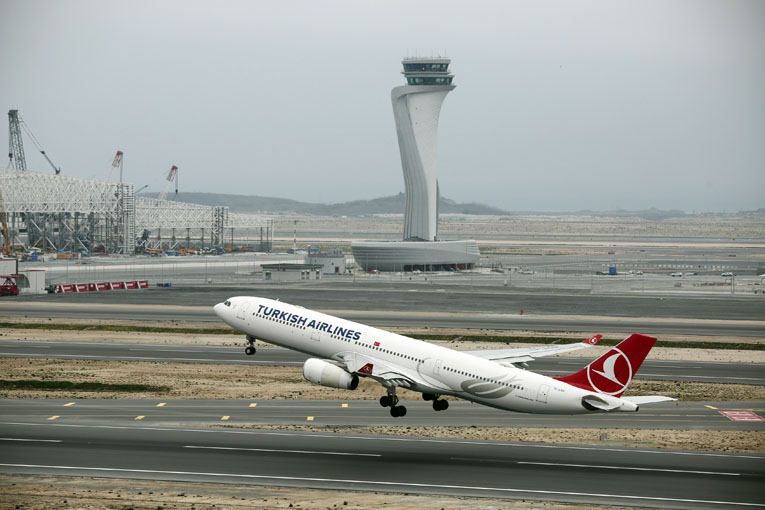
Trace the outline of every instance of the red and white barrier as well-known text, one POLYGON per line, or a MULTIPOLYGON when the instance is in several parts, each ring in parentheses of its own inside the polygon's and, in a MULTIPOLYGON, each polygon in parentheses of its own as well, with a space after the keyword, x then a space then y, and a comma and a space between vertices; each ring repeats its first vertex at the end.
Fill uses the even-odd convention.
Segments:
POLYGON ((140 281, 104 282, 94 283, 60 284, 56 286, 56 293, 85 292, 93 292, 115 290, 132 290, 149 288, 149 284, 148 280, 142 280, 140 281))

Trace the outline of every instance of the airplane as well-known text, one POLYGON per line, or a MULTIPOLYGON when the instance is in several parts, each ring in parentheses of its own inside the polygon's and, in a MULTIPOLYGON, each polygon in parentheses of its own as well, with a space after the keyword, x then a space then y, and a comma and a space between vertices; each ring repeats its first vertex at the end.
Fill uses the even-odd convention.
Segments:
POLYGON ((213 310, 224 322, 245 334, 249 345, 244 349, 247 355, 255 354, 254 343, 256 339, 314 356, 303 363, 304 378, 315 384, 341 389, 355 390, 361 377, 373 378, 387 390, 379 400, 381 406, 390 408, 391 417, 406 416, 406 406, 400 405, 396 392, 399 387, 421 393, 424 400, 431 401, 434 411, 445 411, 450 404, 441 396, 450 396, 509 411, 548 414, 586 414, 598 412, 636 412, 641 404, 675 400, 664 396, 621 396, 657 339, 645 335, 633 334, 586 367, 570 375, 550 378, 521 368, 538 357, 574 351, 597 344, 602 336, 597 335, 578 343, 521 348, 477 351, 457 351, 283 302, 265 298, 237 296, 215 305, 213 310))

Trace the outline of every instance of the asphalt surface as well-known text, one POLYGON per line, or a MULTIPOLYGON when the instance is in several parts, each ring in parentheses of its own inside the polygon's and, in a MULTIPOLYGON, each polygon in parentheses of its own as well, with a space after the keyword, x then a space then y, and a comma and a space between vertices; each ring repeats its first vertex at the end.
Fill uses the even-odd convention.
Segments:
MULTIPOLYGON (((378 300, 378 308, 366 310, 328 308, 326 304, 304 305, 301 299, 284 301, 377 327, 413 327, 512 330, 594 332, 614 332, 627 334, 638 332, 651 335, 674 334, 702 336, 733 336, 765 338, 765 310, 755 319, 711 319, 707 317, 699 319, 660 317, 612 317, 604 314, 569 316, 531 314, 525 310, 524 314, 493 311, 468 313, 456 307, 449 308, 460 312, 430 311, 422 312, 414 305, 406 310, 386 309, 398 307, 394 295, 391 301, 378 300)), ((94 302, 77 298, 62 297, 60 301, 46 299, 38 301, 0 300, 0 316, 12 320, 19 317, 165 321, 219 321, 209 305, 181 305, 170 299, 161 304, 150 303, 156 295, 148 291, 142 304, 114 302, 94 302)), ((212 305, 234 295, 240 295, 246 292, 230 292, 218 301, 211 301, 212 305)), ((352 296, 346 305, 355 306, 352 296)), ((135 291, 136 295, 147 291, 135 291)))
MULTIPOLYGON (((238 287, 190 287, 150 288, 145 290, 71 294, 24 295, 0 301, 0 315, 38 314, 36 307, 24 308, 5 306, 14 303, 137 305, 146 310, 151 310, 153 305, 170 306, 199 306, 197 320, 216 320, 211 308, 215 304, 235 295, 250 295, 267 297, 318 310, 344 310, 356 312, 382 311, 421 314, 429 313, 502 316, 491 323, 492 327, 514 316, 523 324, 519 311, 536 316, 589 316, 597 318, 613 318, 616 325, 623 319, 689 319, 721 321, 759 321, 755 328, 741 328, 742 332, 757 332, 759 336, 765 336, 765 296, 704 296, 667 293, 658 295, 634 293, 597 295, 582 291, 518 291, 511 289, 465 285, 442 286, 423 284, 414 285, 383 283, 313 282, 309 284, 276 285, 260 284, 238 287)), ((158 317, 165 318, 167 312, 155 309, 158 317)), ((104 310, 96 307, 91 314, 104 314, 104 310)), ((86 310, 79 308, 79 316, 89 316, 86 310)), ((54 306, 44 312, 57 312, 54 306)), ((564 322, 555 327, 568 327, 564 322)), ((67 313, 59 308, 58 313, 67 313)))
POLYGON ((733 402, 671 402, 643 405, 637 413, 596 413, 585 415, 547 415, 516 413, 491 408, 451 398, 447 411, 435 412, 430 403, 420 400, 401 401, 407 408, 407 416, 395 419, 375 400, 327 401, 321 400, 191 400, 169 399, 54 399, 36 400, 0 399, 0 421, 52 422, 70 424, 127 424, 144 425, 232 424, 346 426, 404 425, 409 426, 470 426, 527 427, 674 429, 735 430, 765 430, 765 421, 732 421, 719 411, 747 411, 764 414, 765 402, 757 401, 733 402))
POLYGON ((765 506, 762 489, 765 479, 765 455, 667 451, 590 445, 562 445, 381 436, 366 436, 302 432, 206 428, 196 429, 128 424, 83 424, 4 418, 0 426, 0 472, 174 480, 417 493, 559 501, 587 504, 638 505, 659 508, 748 508, 765 506))
MULTIPOLYGON (((301 353, 277 347, 259 348, 254 356, 245 356, 243 347, 184 345, 40 341, 29 341, 7 338, 0 341, 0 357, 11 357, 49 359, 72 359, 126 361, 197 363, 285 366, 301 366, 309 356, 301 353)), ((656 361, 648 359, 644 362, 636 376, 637 379, 713 382, 765 385, 765 365, 756 363, 733 363, 686 361, 656 361)), ((538 359, 530 363, 528 369, 535 372, 550 376, 566 375, 577 371, 595 358, 577 358, 556 356, 538 359)))

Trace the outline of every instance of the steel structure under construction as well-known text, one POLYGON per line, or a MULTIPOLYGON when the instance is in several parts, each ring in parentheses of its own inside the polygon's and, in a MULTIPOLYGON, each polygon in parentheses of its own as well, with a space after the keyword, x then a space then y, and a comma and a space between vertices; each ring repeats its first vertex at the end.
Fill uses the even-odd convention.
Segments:
POLYGON ((240 214, 230 214, 227 206, 209 206, 141 197, 136 197, 133 184, 115 183, 35 172, 0 169, 0 201, 3 205, 11 246, 25 250, 60 251, 133 254, 137 251, 177 249, 181 247, 191 250, 210 248, 222 249, 225 244, 245 245, 258 251, 269 251, 272 244, 273 222, 262 217, 240 214))

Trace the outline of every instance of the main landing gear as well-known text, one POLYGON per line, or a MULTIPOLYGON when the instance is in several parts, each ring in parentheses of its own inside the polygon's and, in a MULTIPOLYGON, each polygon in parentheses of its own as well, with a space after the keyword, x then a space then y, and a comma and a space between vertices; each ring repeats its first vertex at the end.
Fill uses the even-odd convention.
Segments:
POLYGON ((247 340, 249 345, 245 348, 245 354, 248 355, 254 355, 256 351, 254 344, 255 338, 252 337, 248 335, 245 340, 247 340))
POLYGON ((439 399, 440 395, 438 395, 427 393, 422 393, 423 400, 432 401, 432 406, 435 411, 442 411, 448 409, 449 405, 448 400, 439 399))
POLYGON ((397 405, 399 400, 396 394, 395 387, 391 387, 387 389, 387 395, 380 398, 379 402, 381 406, 386 407, 390 407, 390 413, 392 417, 402 417, 406 415, 406 407, 397 405))

